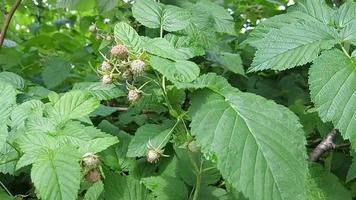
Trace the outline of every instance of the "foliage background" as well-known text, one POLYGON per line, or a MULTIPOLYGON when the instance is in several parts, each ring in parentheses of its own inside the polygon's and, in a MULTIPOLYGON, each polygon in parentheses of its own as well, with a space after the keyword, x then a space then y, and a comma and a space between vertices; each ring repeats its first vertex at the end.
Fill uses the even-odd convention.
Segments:
MULTIPOLYGON (((120 22, 127 22, 142 36, 153 38, 160 35, 159 29, 144 27, 131 12, 132 4, 119 0, 47 0, 24 0, 15 14, 8 31, 4 47, 0 51, 0 65, 3 71, 13 72, 21 76, 25 84, 17 98, 18 104, 34 99, 55 104, 57 96, 53 94, 68 92, 72 89, 82 89, 86 87, 77 83, 101 81, 97 71, 103 60, 103 55, 109 54, 109 50, 115 43, 115 25, 120 22), (99 29, 100 35, 87 31, 94 22, 99 29)), ((82 183, 79 192, 79 198, 90 199, 104 198, 109 199, 151 199, 153 195, 158 199, 193 199, 197 186, 195 179, 203 179, 201 189, 196 196, 200 199, 244 199, 252 193, 246 189, 233 187, 236 183, 223 179, 216 167, 216 156, 190 152, 185 148, 180 148, 192 138, 181 137, 184 127, 179 125, 171 142, 166 146, 165 153, 172 156, 162 159, 158 165, 149 165, 142 159, 133 159, 138 152, 130 152, 130 145, 140 133, 150 132, 161 132, 174 124, 173 115, 164 104, 164 99, 158 88, 149 84, 143 91, 152 95, 145 96, 136 105, 131 105, 126 99, 126 87, 117 87, 106 94, 96 94, 105 96, 101 99, 101 106, 90 114, 92 125, 109 134, 116 136, 120 142, 99 154, 103 164, 103 173, 106 179, 93 185, 82 183), (147 127, 147 124, 159 124, 159 127, 147 127), (183 171, 177 176, 176 171, 183 171), (203 169, 214 169, 207 172, 203 169)), ((204 38, 194 45, 196 54, 191 60, 200 66, 200 75, 213 72, 224 77, 234 87, 241 91, 256 94, 285 106, 297 115, 305 133, 307 153, 314 149, 320 142, 334 127, 331 122, 323 122, 311 100, 310 90, 308 82, 310 63, 294 68, 281 71, 268 70, 251 73, 246 73, 254 59, 256 49, 248 44, 248 39, 253 40, 252 30, 266 19, 276 15, 286 13, 286 9, 293 4, 291 1, 275 0, 217 0, 212 2, 231 16, 233 20, 224 25, 232 28, 224 30, 220 27, 208 26, 203 32, 204 38)), ((354 176, 355 165, 352 160, 353 152, 349 146, 349 142, 338 136, 334 142, 347 145, 324 154, 319 163, 310 164, 307 189, 308 199, 350 199, 356 196, 354 176)), ((31 180, 29 167, 16 172, 5 167, 0 168, 2 172, 0 179, 11 195, 29 199, 36 198, 35 188, 31 180)), ((193 95, 192 91, 185 92, 174 88, 172 83, 168 93, 171 103, 179 109, 187 110, 193 95)), ((164 0, 160 3, 177 5, 183 7, 197 1, 179 0, 164 0)), ((202 92, 198 94, 197 104, 201 103, 211 109, 208 98, 214 98, 202 92)), ((7 9, 13 4, 12 0, 1 0, 0 9, 7 9)), ((343 3, 342 1, 326 1, 327 5, 334 9, 343 3)), ((262 113, 273 116, 273 108, 278 109, 271 104, 271 109, 266 108, 262 113)), ((138 142, 134 149, 145 148, 146 144, 138 142)), ((212 6, 212 14, 218 18, 220 13, 212 6)), ((64 197, 46 197, 42 199, 67 199, 64 197)), ((138 79, 136 83, 141 86, 146 80, 138 79)), ((8 154, 3 154, 1 160, 8 161, 8 154)), ((197 111, 196 115, 206 115, 203 111, 197 111)), ((294 187, 290 180, 285 187, 294 187)), ((71 152, 69 147, 60 150, 66 152, 71 152)), ((0 26, 5 20, 0 15, 0 26)), ((5 190, 1 195, 8 198, 5 190)), ((145 155, 145 149, 138 153, 145 155)), ((200 6, 192 8, 198 11, 200 6)), ((181 88, 193 88, 188 85, 181 88)), ((331 53, 331 58, 338 53, 331 53)), ((85 116, 74 117, 78 119, 85 116)), ((264 199, 256 197, 252 199, 264 199)))

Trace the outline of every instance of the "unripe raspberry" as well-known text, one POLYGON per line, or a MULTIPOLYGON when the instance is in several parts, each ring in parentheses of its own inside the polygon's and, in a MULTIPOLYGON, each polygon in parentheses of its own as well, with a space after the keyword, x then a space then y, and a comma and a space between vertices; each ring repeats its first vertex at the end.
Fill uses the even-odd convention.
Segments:
POLYGON ((95 155, 91 153, 86 153, 85 155, 84 153, 82 160, 82 164, 85 168, 89 169, 93 169, 99 166, 100 162, 100 161, 97 155, 95 155))
POLYGON ((150 149, 147 151, 146 158, 149 163, 154 163, 154 164, 158 162, 160 158, 161 155, 160 152, 159 152, 154 149, 150 149))
POLYGON ((144 61, 137 59, 139 60, 136 60, 132 61, 130 65, 130 69, 134 75, 140 75, 144 72, 145 68, 145 62, 142 62, 144 61))
POLYGON ((106 35, 106 40, 109 41, 113 40, 112 39, 112 38, 109 34, 107 37, 106 35))
POLYGON ((96 36, 96 40, 101 40, 102 39, 101 35, 97 34, 96 36))
POLYGON ((110 50, 111 55, 116 58, 121 59, 126 59, 128 56, 128 49, 123 45, 120 44, 115 46, 110 50))
POLYGON ((187 146, 189 150, 190 151, 194 153, 195 153, 199 152, 200 148, 199 148, 194 140, 193 140, 189 142, 187 146))
POLYGON ((112 69, 112 65, 107 61, 103 61, 102 65, 101 66, 101 71, 106 72, 110 72, 112 69))
POLYGON ((102 80, 101 80, 103 84, 111 84, 113 82, 113 78, 109 75, 105 74, 104 76, 103 74, 102 80))
POLYGON ((127 70, 123 72, 122 77, 124 80, 128 81, 132 80, 133 76, 130 70, 127 70))
POLYGON ((93 25, 89 26, 89 30, 88 28, 89 32, 95 33, 97 30, 97 28, 95 24, 94 23, 93 25))
POLYGON ((138 101, 140 97, 140 91, 136 89, 130 89, 128 92, 128 97, 127 95, 128 100, 132 103, 134 103, 138 101))
POLYGON ((90 170, 86 175, 85 178, 88 182, 93 183, 94 183, 101 180, 101 176, 97 169, 92 169, 94 170, 90 170))

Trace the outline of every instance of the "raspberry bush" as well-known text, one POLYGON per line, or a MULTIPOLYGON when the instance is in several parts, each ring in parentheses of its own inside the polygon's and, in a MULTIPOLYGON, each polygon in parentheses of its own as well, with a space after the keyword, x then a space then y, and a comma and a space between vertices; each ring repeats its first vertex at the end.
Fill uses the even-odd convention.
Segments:
POLYGON ((0 2, 2 31, 0 35, 0 199, 87 200, 326 200, 350 200, 355 198, 356 96, 356 3, 352 1, 306 0, 293 1, 177 0, 138 0, 132 1, 110 0, 63 0, 9 1, 0 2))

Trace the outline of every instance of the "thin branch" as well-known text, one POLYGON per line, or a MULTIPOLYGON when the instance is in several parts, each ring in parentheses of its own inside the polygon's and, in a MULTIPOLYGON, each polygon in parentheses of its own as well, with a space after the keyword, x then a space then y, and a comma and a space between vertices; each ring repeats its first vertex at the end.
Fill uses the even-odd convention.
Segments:
POLYGON ((314 150, 310 153, 309 158, 310 161, 316 161, 326 152, 330 150, 344 146, 345 145, 338 145, 334 144, 334 140, 337 134, 338 134, 338 130, 336 129, 332 129, 328 134, 319 144, 314 150))
POLYGON ((16 1, 12 7, 9 13, 5 14, 5 20, 3 26, 1 30, 0 37, 0 50, 3 45, 5 38, 6 33, 7 31, 12 18, 16 10, 19 6, 20 5, 22 0, 16 0, 16 1))

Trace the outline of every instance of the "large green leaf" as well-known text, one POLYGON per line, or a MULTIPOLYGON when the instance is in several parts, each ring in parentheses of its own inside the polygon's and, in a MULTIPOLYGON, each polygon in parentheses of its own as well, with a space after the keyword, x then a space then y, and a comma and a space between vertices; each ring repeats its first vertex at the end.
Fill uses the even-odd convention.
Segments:
MULTIPOLYGON (((312 179, 311 181, 315 182, 315 183, 318 188, 317 190, 310 186, 309 185, 308 192, 316 194, 319 188, 322 194, 317 195, 319 196, 323 196, 323 198, 316 198, 312 200, 334 200, 338 199, 347 200, 352 200, 350 191, 346 189, 344 185, 338 179, 334 174, 330 173, 321 166, 316 164, 312 164, 309 169, 310 169, 310 174, 312 179)), ((313 199, 309 197, 308 199, 313 199)))
POLYGON ((0 104, 1 102, 0 111, 0 123, 3 124, 5 123, 6 124, 13 108, 16 103, 16 97, 17 93, 14 87, 11 85, 7 83, 0 81, 0 104))
POLYGON ((96 2, 99 12, 102 13, 108 12, 114 9, 115 9, 118 4, 118 1, 116 0, 96 0, 96 2))
POLYGON ((192 115, 191 131, 196 137, 197 143, 202 146, 202 151, 206 153, 214 153, 217 157, 217 164, 218 168, 225 179, 251 199, 268 200, 285 199, 305 199, 305 195, 307 168, 305 142, 304 133, 297 117, 290 111, 284 107, 276 104, 261 97, 251 94, 232 91, 224 93, 220 95, 204 90, 197 95, 194 99, 190 111, 192 115))
POLYGON ((189 21, 190 13, 183 9, 175 6, 169 5, 164 5, 154 1, 155 0, 138 0, 134 5, 132 9, 133 15, 137 21, 146 26, 150 28, 161 28, 167 31, 176 31, 184 29, 188 25, 189 21))
POLYGON ((265 38, 259 41, 257 45, 257 51, 251 67, 248 71, 257 71, 267 69, 282 70, 305 64, 314 60, 322 50, 331 48, 335 45, 337 36, 336 30, 335 30, 327 25, 320 22, 310 22, 306 23, 285 26, 279 30, 274 30, 267 34, 265 38))
POLYGON ((79 119, 86 116, 92 112, 100 105, 98 100, 90 95, 88 92, 85 92, 77 90, 76 91, 72 91, 64 94, 55 104, 53 108, 49 112, 50 119, 51 118, 56 119, 57 124, 58 123, 62 123, 67 121, 71 119, 79 119))
POLYGON ((351 1, 347 1, 347 2, 340 6, 336 14, 336 24, 340 27, 344 27, 353 22, 356 21, 356 2, 351 1))
POLYGON ((49 89, 54 88, 58 86, 69 76, 71 68, 70 63, 60 58, 54 57, 50 58, 48 58, 44 64, 44 68, 42 72, 42 77, 45 84, 49 89))
POLYGON ((166 145, 170 138, 170 134, 172 134, 172 131, 166 127, 154 124, 146 124, 148 125, 141 126, 136 132, 128 147, 127 157, 138 157, 143 156, 146 154, 148 147, 150 144, 155 148, 156 148, 160 145, 161 148, 165 146, 166 145))
POLYGON ((155 177, 149 177, 141 179, 143 183, 147 188, 151 190, 156 199, 163 200, 179 200, 188 199, 188 191, 183 181, 180 180, 175 177, 163 176, 157 176, 155 177))
POLYGON ((44 105, 41 101, 37 100, 30 100, 28 101, 23 103, 14 108, 11 114, 11 127, 14 128, 14 129, 23 127, 27 118, 39 116, 39 117, 43 115, 44 105))
POLYGON ((155 56, 151 56, 150 61, 152 68, 156 70, 162 74, 169 80, 173 82, 190 82, 194 80, 199 76, 200 70, 200 69, 194 62, 182 60, 177 61, 173 61, 155 56))
POLYGON ((1 72, 0 75, 0 81, 7 82, 5 83, 10 83, 12 85, 16 88, 19 89, 23 89, 25 85, 23 78, 18 75, 11 72, 1 72))
POLYGON ((125 93, 118 87, 117 87, 113 84, 103 84, 100 82, 80 82, 82 83, 78 83, 74 84, 73 89, 76 90, 88 91, 90 93, 99 100, 108 100, 120 97, 125 95, 125 93))
POLYGON ((79 163, 81 156, 77 152, 75 148, 68 146, 62 146, 55 149, 43 149, 37 159, 34 163, 31 172, 31 178, 38 192, 38 196, 42 199, 59 200, 73 200, 77 199, 77 194, 80 186, 81 170, 79 163))
POLYGON ((233 17, 229 14, 228 10, 214 3, 207 1, 198 1, 191 9, 192 10, 193 14, 200 13, 202 12, 207 14, 213 19, 214 23, 214 27, 213 27, 216 32, 227 33, 232 35, 236 34, 235 30, 235 26, 233 17))
POLYGON ((128 24, 124 22, 119 22, 121 23, 116 24, 114 30, 114 35, 117 42, 120 43, 124 44, 129 50, 135 53, 139 53, 143 51, 142 42, 140 37, 136 31, 128 24))
POLYGON ((352 43, 356 46, 356 2, 350 1, 348 1, 342 5, 337 11, 336 19, 336 23, 338 27, 342 28, 340 32, 340 39, 344 42, 348 42, 352 43))
POLYGON ((356 103, 356 65, 355 60, 347 57, 342 51, 335 49, 323 53, 319 58, 315 60, 309 71, 309 82, 312 100, 315 104, 315 106, 318 111, 320 116, 323 121, 332 121, 336 128, 338 128, 346 139, 350 139, 353 147, 356 148, 356 103))
POLYGON ((97 181, 99 182, 94 183, 87 191, 84 197, 84 200, 98 200, 104 189, 104 186, 102 181, 97 181))
POLYGON ((239 54, 236 54, 227 52, 223 52, 217 53, 209 52, 209 59, 215 62, 222 67, 228 70, 241 75, 245 75, 244 69, 242 64, 242 60, 239 54))
POLYGON ((323 23, 326 24, 330 23, 333 19, 334 15, 334 12, 332 8, 327 5, 325 0, 301 0, 297 2, 297 5, 294 11, 298 11, 299 15, 303 15, 304 13, 304 16, 300 16, 301 19, 302 18, 308 21, 315 20, 323 23))
POLYGON ((100 129, 108 133, 110 133, 117 136, 120 142, 119 145, 115 145, 100 153, 101 160, 107 165, 111 167, 112 169, 119 170, 126 169, 131 163, 134 159, 135 158, 130 158, 126 157, 127 151, 128 151, 128 147, 132 138, 132 135, 130 135, 124 132, 119 130, 119 128, 109 122, 105 120, 98 125, 100 129))
POLYGON ((156 38, 152 39, 148 39, 145 44, 145 49, 151 54, 166 58, 173 60, 185 60, 191 58, 192 56, 191 54, 174 47, 169 41, 163 38, 156 38))
POLYGON ((109 172, 104 175, 106 175, 106 179, 104 181, 105 198, 108 200, 150 200, 154 199, 150 197, 149 192, 145 187, 143 184, 141 184, 139 180, 134 178, 131 176, 122 176, 119 174, 111 172, 109 172))

